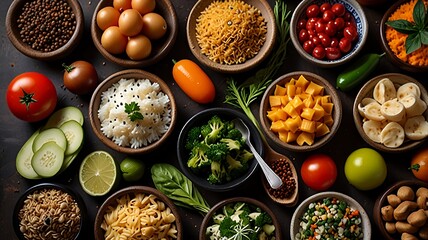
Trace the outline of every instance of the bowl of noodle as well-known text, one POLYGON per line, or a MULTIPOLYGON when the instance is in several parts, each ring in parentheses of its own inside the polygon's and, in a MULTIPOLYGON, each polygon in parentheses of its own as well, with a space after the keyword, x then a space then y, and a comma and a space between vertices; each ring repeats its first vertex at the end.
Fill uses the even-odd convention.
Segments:
POLYGON ((270 54, 274 46, 277 32, 275 22, 275 17, 272 9, 266 0, 230 0, 226 1, 204 0, 199 0, 193 7, 187 21, 187 38, 190 49, 199 62, 215 71, 226 73, 240 73, 245 72, 254 68, 264 61, 270 54))
POLYGON ((116 192, 106 199, 99 209, 96 216, 94 226, 94 235, 96 240, 113 239, 163 239, 168 240, 183 239, 181 219, 173 202, 167 197, 155 188, 144 186, 131 186, 122 189, 116 192))

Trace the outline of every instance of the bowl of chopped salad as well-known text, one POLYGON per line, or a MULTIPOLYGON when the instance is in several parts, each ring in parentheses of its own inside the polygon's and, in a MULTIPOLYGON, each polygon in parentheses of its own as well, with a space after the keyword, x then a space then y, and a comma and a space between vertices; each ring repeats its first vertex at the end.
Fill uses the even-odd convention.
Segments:
POLYGON ((337 192, 328 191, 315 194, 304 200, 296 209, 291 219, 290 236, 292 240, 309 239, 314 236, 321 235, 321 239, 342 239, 344 236, 347 239, 356 239, 371 240, 371 224, 368 215, 362 206, 354 199, 347 195, 337 192))
POLYGON ((199 233, 199 240, 242 239, 255 239, 276 240, 283 239, 280 229, 280 223, 271 209, 267 207, 267 205, 255 199, 244 197, 233 197, 222 201, 213 206, 204 218, 201 225, 199 233))

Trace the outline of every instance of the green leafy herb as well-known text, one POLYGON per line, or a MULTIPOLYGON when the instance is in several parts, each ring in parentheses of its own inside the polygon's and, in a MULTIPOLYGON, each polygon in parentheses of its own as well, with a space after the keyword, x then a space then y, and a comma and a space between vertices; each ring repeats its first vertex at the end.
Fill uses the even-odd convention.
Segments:
POLYGON ((283 64, 286 56, 286 50, 289 39, 289 23, 287 19, 290 13, 287 9, 287 5, 281 0, 277 0, 274 7, 274 13, 276 21, 276 26, 278 30, 276 51, 270 59, 266 66, 258 71, 255 75, 249 78, 239 85, 233 79, 229 79, 227 82, 226 94, 224 102, 236 107, 241 108, 244 112, 257 128, 264 141, 267 142, 261 130, 260 125, 251 111, 250 104, 256 100, 262 94, 272 81, 272 79, 283 64))
POLYGON ((423 45, 428 45, 428 16, 427 11, 424 4, 422 0, 418 0, 414 7, 413 12, 413 17, 414 23, 408 21, 403 19, 395 20, 391 21, 387 21, 385 24, 393 28, 397 31, 404 34, 408 35, 405 43, 406 53, 409 54, 419 49, 423 45))
POLYGON ((176 168, 170 164, 162 163, 152 165, 151 172, 152 179, 156 188, 163 193, 172 200, 173 200, 176 205, 179 206, 191 209, 195 209, 199 211, 203 214, 206 214, 210 209, 210 207, 206 201, 202 196, 196 187, 194 187, 193 183, 176 168))
POLYGON ((131 121, 139 120, 143 120, 144 118, 140 111, 140 108, 136 102, 131 102, 130 104, 126 103, 125 104, 125 113, 127 113, 131 121))

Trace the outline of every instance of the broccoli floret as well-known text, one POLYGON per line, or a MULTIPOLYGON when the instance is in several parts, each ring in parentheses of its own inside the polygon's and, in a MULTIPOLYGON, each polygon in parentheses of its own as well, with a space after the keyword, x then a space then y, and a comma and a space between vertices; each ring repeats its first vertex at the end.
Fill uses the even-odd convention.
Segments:
MULTIPOLYGON (((224 123, 218 115, 213 115, 208 121, 208 126, 209 126, 211 130, 212 131, 208 133, 205 138, 206 143, 210 144, 215 142, 222 137, 222 134, 221 134, 224 128, 224 123)), ((204 128, 204 134, 206 130, 204 128)))
POLYGON ((229 138, 235 140, 241 141, 243 140, 242 138, 242 134, 238 129, 234 128, 228 130, 225 136, 225 138, 229 138))
POLYGON ((228 146, 226 143, 218 142, 219 143, 210 144, 209 147, 206 152, 207 157, 212 161, 221 162, 223 162, 226 158, 227 154, 228 156, 229 150, 228 146))
POLYGON ((230 151, 239 151, 241 149, 242 145, 242 143, 240 141, 231 139, 229 138, 222 138, 219 142, 226 143, 229 150, 230 151))
POLYGON ((231 178, 233 179, 243 175, 248 169, 248 165, 247 163, 243 163, 235 159, 229 155, 226 158, 227 166, 227 170, 230 177, 231 178))
POLYGON ((228 217, 232 215, 235 211, 234 207, 233 209, 233 204, 231 203, 227 204, 223 207, 223 214, 228 217))
POLYGON ((226 178, 227 174, 227 173, 224 167, 221 163, 216 161, 212 161, 211 164, 211 172, 209 175, 207 180, 212 184, 220 184, 224 182, 226 178))
POLYGON ((261 212, 261 214, 256 217, 255 221, 255 225, 261 227, 262 227, 266 224, 272 224, 272 217, 271 219, 270 215, 265 212, 261 212))
POLYGON ((201 127, 197 126, 192 128, 188 131, 185 147, 186 149, 190 151, 191 150, 194 148, 195 144, 201 142, 201 127))
POLYGON ((203 139, 207 138, 208 134, 210 134, 212 130, 211 131, 211 127, 207 124, 205 124, 200 127, 201 129, 201 135, 203 139))
POLYGON ((195 144, 191 151, 190 157, 187 162, 187 166, 193 170, 194 171, 199 171, 206 167, 210 166, 210 162, 211 162, 206 153, 209 148, 206 144, 200 143, 196 143, 198 144, 195 144))
POLYGON ((250 162, 248 161, 254 158, 254 157, 253 153, 245 149, 242 149, 236 159, 242 163, 244 164, 250 162))

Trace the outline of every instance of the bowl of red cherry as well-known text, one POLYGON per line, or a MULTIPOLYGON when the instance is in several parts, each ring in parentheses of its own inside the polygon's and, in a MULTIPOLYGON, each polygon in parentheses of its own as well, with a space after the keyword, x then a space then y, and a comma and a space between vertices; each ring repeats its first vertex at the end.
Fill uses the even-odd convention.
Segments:
POLYGON ((290 23, 290 35, 293 45, 301 56, 308 61, 320 67, 334 67, 345 63, 349 61, 361 51, 366 41, 368 33, 368 23, 364 11, 357 1, 353 0, 310 0, 308 1, 302 1, 294 10, 290 23))

